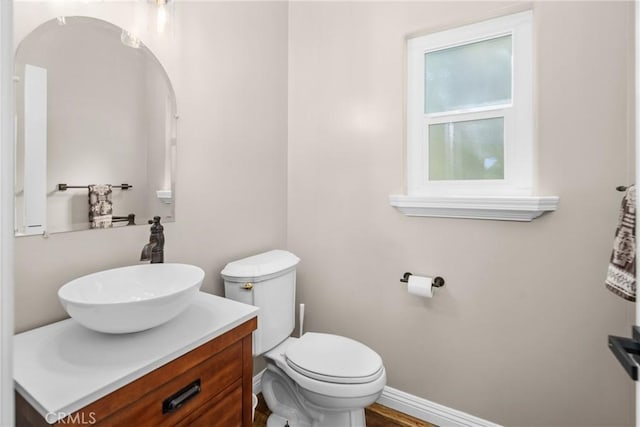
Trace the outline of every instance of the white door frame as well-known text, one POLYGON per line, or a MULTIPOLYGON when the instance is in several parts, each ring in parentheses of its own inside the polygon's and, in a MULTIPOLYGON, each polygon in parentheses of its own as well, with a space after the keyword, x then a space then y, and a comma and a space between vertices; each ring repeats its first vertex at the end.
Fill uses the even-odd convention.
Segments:
POLYGON ((14 426, 13 357, 12 343, 14 330, 13 293, 13 219, 14 215, 13 200, 14 149, 13 100, 13 0, 0 0, 0 426, 14 426))

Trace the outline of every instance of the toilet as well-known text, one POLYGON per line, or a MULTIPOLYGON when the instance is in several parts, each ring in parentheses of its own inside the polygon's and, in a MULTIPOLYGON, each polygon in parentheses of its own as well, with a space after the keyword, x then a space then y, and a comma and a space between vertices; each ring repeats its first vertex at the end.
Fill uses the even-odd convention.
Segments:
POLYGON ((386 373, 380 355, 365 345, 352 339, 332 334, 308 332, 298 338, 290 337, 295 325, 295 307, 296 267, 300 259, 292 253, 282 250, 274 250, 228 263, 221 273, 225 283, 225 297, 259 307, 257 330, 253 334, 253 356, 263 355, 268 365, 262 376, 262 392, 268 407, 272 412, 267 423, 268 427, 365 427, 364 408, 378 399, 386 383, 386 373))

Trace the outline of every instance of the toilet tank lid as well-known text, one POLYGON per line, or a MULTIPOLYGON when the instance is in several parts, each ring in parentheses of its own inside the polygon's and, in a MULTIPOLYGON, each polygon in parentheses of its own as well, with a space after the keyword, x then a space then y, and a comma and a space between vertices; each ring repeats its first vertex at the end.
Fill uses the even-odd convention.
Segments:
POLYGON ((299 263, 300 259, 295 255, 290 252, 283 250, 274 250, 252 256, 228 263, 221 272, 222 277, 229 280, 242 278, 255 280, 270 275, 295 267, 299 263))

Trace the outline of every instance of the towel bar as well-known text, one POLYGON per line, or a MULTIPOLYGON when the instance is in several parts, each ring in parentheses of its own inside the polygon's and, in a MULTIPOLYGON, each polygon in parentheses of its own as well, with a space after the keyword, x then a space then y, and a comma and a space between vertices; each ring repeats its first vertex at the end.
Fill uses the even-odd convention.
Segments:
MULTIPOLYGON (((59 191, 65 191, 68 189, 86 189, 90 186, 87 185, 83 186, 75 186, 62 183, 57 185, 58 192, 59 191)), ((125 184, 117 185, 113 185, 112 188, 120 188, 123 190, 127 190, 134 187, 132 185, 124 183, 125 184)))
POLYGON ((126 216, 112 216, 112 222, 127 222, 127 225, 136 225, 135 222, 135 214, 131 213, 126 216))

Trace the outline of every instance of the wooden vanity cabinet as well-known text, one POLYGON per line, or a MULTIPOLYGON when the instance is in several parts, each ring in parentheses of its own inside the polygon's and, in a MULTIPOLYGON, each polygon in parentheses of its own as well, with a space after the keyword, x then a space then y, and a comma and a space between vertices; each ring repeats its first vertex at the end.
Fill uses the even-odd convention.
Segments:
MULTIPOLYGON (((90 404, 57 422, 55 426, 75 425, 157 427, 162 426, 251 427, 252 420, 252 332, 257 326, 257 319, 254 317, 231 330, 90 404)), ((16 426, 46 426, 51 425, 16 392, 16 426)))

